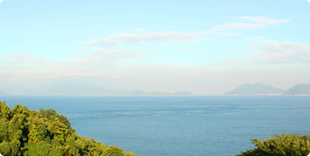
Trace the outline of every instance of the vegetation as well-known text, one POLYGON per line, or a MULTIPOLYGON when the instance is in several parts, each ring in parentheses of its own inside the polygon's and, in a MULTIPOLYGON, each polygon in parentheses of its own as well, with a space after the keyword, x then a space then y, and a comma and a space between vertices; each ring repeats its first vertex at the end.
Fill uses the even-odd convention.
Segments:
POLYGON ((55 110, 46 110, 40 109, 40 112, 34 111, 30 111, 26 106, 16 105, 12 110, 5 103, 0 101, 0 153, 5 156, 23 156, 21 155, 30 156, 83 156, 134 156, 134 154, 130 152, 125 153, 122 149, 116 146, 107 146, 99 142, 96 142, 93 138, 89 139, 80 136, 76 134, 74 129, 72 128, 69 120, 65 116, 57 114, 55 110))
POLYGON ((261 140, 254 138, 251 139, 256 148, 248 150, 237 155, 238 156, 307 156, 310 152, 310 136, 308 135, 293 134, 293 133, 288 134, 288 135, 284 133, 285 134, 279 135, 275 135, 269 138, 261 140))
MULTIPOLYGON (((77 135, 72 127, 70 121, 65 116, 57 114, 55 110, 50 109, 48 110, 40 109, 40 111, 30 111, 26 106, 16 105, 12 110, 5 103, 0 101, 0 153, 5 156, 74 156, 134 156, 134 154, 130 152, 125 153, 122 149, 116 146, 107 146, 99 142, 96 142, 93 138, 89 139, 77 135)), ((256 148, 248 150, 237 155, 238 156, 307 156, 310 152, 310 136, 290 133, 290 134, 275 135, 262 140, 255 138, 251 139, 256 148)))

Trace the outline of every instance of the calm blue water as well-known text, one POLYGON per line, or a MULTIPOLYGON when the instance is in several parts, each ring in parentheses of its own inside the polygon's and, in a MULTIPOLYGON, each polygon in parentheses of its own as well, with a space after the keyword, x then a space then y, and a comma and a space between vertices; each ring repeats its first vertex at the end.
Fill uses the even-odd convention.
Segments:
POLYGON ((198 156, 202 155, 211 156, 236 154, 254 147, 251 143, 250 137, 265 138, 276 133, 282 134, 291 132, 303 134, 308 134, 310 130, 310 97, 265 96, 264 98, 260 96, 216 96, 167 97, 137 97, 115 96, 98 97, 94 96, 8 96, 0 95, 0 101, 6 101, 11 108, 17 103, 22 105, 26 105, 29 109, 38 110, 41 108, 48 109, 54 109, 59 113, 68 117, 79 135, 97 140, 107 145, 117 145, 126 151, 129 150, 137 155, 154 156, 159 156, 163 155, 168 156, 198 156))

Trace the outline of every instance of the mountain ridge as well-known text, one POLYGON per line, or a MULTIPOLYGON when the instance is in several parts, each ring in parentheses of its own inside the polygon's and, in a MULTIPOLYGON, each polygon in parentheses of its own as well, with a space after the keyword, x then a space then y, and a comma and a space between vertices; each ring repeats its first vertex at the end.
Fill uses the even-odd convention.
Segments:
POLYGON ((229 91, 223 93, 223 95, 281 95, 285 90, 273 87, 269 85, 265 84, 263 84, 258 82, 253 84, 249 83, 242 84, 242 85, 238 87, 233 90, 229 91))
MULTIPOLYGON (((21 93, 21 94, 28 95, 109 95, 142 96, 187 96, 194 95, 189 91, 180 91, 172 93, 167 92, 155 91, 146 92, 141 90, 133 90, 131 91, 113 87, 110 87, 93 84, 83 83, 71 82, 67 82, 69 83, 58 83, 50 85, 35 87, 37 88, 25 88, 21 93)), ((0 95, 4 95, 6 93, 0 91, 0 95)))
POLYGON ((6 93, 2 91, 0 91, 0 95, 6 95, 6 93))
POLYGON ((288 96, 310 96, 310 84, 305 84, 305 83, 303 84, 297 84, 290 88, 281 95, 288 96))

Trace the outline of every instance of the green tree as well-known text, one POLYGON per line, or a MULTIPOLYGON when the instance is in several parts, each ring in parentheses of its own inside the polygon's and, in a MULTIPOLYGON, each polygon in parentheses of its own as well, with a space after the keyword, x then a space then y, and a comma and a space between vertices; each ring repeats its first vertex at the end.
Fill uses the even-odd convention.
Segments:
POLYGON ((287 135, 285 133, 281 135, 281 136, 277 134, 266 139, 261 140, 256 138, 251 139, 252 143, 257 147, 254 149, 246 150, 246 151, 239 154, 236 156, 307 156, 310 152, 310 137, 308 134, 306 135, 295 134, 291 133, 287 135))
POLYGON ((100 142, 96 142, 93 138, 89 139, 77 135, 71 125, 70 121, 65 116, 57 114, 55 110, 50 109, 48 110, 40 109, 40 112, 34 111, 30 111, 27 107, 16 104, 14 108, 10 109, 5 102, 0 102, 0 153, 6 156, 19 156, 23 155, 28 156, 101 156, 134 156, 134 154, 130 152, 125 153, 122 149, 116 146, 106 146, 100 142))

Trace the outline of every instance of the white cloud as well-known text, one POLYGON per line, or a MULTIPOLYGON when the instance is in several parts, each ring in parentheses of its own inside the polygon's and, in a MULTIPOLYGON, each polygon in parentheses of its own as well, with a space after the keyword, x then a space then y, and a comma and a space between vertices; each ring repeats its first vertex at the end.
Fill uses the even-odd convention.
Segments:
POLYGON ((309 2, 310 4, 310 0, 306 0, 309 2))
POLYGON ((2 1, 4 0, 0 0, 0 4, 2 1))
POLYGON ((79 44, 88 46, 93 47, 97 46, 104 47, 109 47, 125 45, 146 45, 154 43, 162 43, 169 42, 180 41, 198 36, 200 34, 198 33, 182 33, 176 32, 169 31, 165 32, 159 32, 149 33, 129 34, 126 33, 122 34, 118 34, 104 38, 97 38, 93 39, 93 41, 86 43, 77 43, 79 44))
MULTIPOLYGON (((100 74, 94 73, 96 74, 92 73, 82 73, 78 72, 80 73, 70 73, 63 75, 66 76, 71 76, 75 77, 73 76, 80 77, 96 77, 108 79, 120 79, 120 77, 116 76, 112 77, 114 76, 104 76, 100 74)), ((62 76, 57 76, 60 77, 62 76)))
POLYGON ((100 48, 96 48, 98 49, 94 50, 89 54, 82 57, 80 58, 85 59, 94 58, 104 60, 112 61, 116 59, 135 59, 142 58, 144 54, 149 53, 153 53, 157 51, 148 51, 129 49, 118 49, 100 48))
POLYGON ((235 50, 229 52, 232 52, 230 53, 240 54, 240 52, 235 50))
POLYGON ((241 19, 245 19, 249 21, 252 21, 256 23, 262 25, 260 26, 271 25, 275 25, 279 24, 290 21, 286 19, 276 19, 278 20, 268 18, 266 17, 260 16, 258 17, 241 17, 241 19))
POLYGON ((178 41, 174 41, 173 44, 189 44, 197 42, 197 39, 196 41, 194 40, 182 40, 178 41))
POLYGON ((310 63, 310 46, 306 46, 299 43, 290 42, 285 42, 280 43, 274 42, 270 42, 266 45, 262 46, 255 46, 251 47, 258 50, 258 56, 251 59, 256 63, 269 64, 282 64, 303 63, 310 63))
POLYGON ((125 33, 118 34, 102 38, 95 38, 90 42, 80 42, 76 44, 86 46, 78 49, 78 50, 82 51, 86 51, 96 47, 111 47, 129 45, 139 45, 162 44, 182 44, 186 43, 189 44, 194 43, 200 40, 205 40, 201 37, 211 35, 234 35, 237 33, 231 32, 227 32, 233 29, 240 28, 254 29, 266 27, 268 25, 274 25, 289 21, 285 19, 280 19, 278 20, 260 16, 261 17, 241 17, 249 22, 237 23, 230 23, 219 25, 214 28, 198 32, 187 33, 170 31, 160 32, 156 32, 148 33, 144 32, 131 34, 125 33))
MULTIPOLYGON (((166 73, 167 72, 169 73, 179 71, 186 72, 190 71, 194 71, 198 70, 198 68, 193 66, 169 66, 165 64, 143 64, 139 65, 135 64, 122 69, 122 70, 131 71, 136 71, 140 72, 143 71, 143 72, 147 71, 152 72, 156 71, 158 75, 158 72, 162 72, 166 73)), ((145 73, 145 75, 149 75, 151 73, 145 73)))
POLYGON ((26 70, 20 71, 19 72, 19 73, 23 73, 24 74, 29 73, 29 70, 27 68, 26 70))
POLYGON ((222 65, 230 65, 228 66, 237 65, 246 66, 247 64, 247 62, 243 59, 239 58, 236 58, 232 59, 227 59, 221 62, 222 65))
POLYGON ((239 51, 235 50, 230 50, 232 51, 222 51, 222 53, 228 53, 241 54, 239 51))
POLYGON ((34 54, 27 52, 12 52, 8 53, 2 53, 2 55, 0 58, 0 59, 2 58, 6 60, 2 61, 1 60, 2 65, 10 66, 14 68, 17 68, 21 66, 38 66, 38 68, 40 63, 41 65, 39 66, 41 66, 46 63, 45 59, 36 57, 35 58, 34 54))
POLYGON ((202 54, 217 54, 215 52, 203 51, 199 52, 195 52, 193 53, 202 54))
POLYGON ((244 23, 227 23, 229 24, 225 24, 218 27, 221 29, 225 29, 224 30, 228 29, 239 28, 262 28, 266 26, 260 24, 244 23))
POLYGON ((129 34, 126 33, 122 34, 118 34, 104 38, 97 38, 93 39, 93 41, 85 43, 81 42, 77 43, 77 44, 86 46, 87 47, 79 48, 79 50, 87 50, 91 48, 92 47, 111 47, 127 45, 138 45, 161 44, 169 44, 190 43, 194 43, 198 41, 200 36, 213 35, 230 35, 235 33, 225 32, 223 31, 226 30, 239 27, 243 27, 247 28, 256 27, 251 24, 233 24, 229 25, 222 25, 213 29, 211 29, 203 31, 191 33, 186 33, 170 31, 162 32, 145 33, 129 34))
MULTIPOLYGON (((95 49, 90 54, 86 54, 81 57, 77 57, 73 60, 59 61, 47 61, 42 58, 36 57, 34 54, 25 52, 16 52, 1 54, 0 59, 4 59, 6 60, 1 60, 0 73, 6 73, 6 76, 18 74, 22 74, 31 73, 26 76, 33 77, 52 77, 56 75, 63 76, 76 76, 80 77, 84 76, 92 77, 101 75, 105 77, 110 74, 114 77, 111 73, 115 72, 118 67, 124 66, 123 61, 120 61, 120 59, 124 60, 133 59, 138 59, 146 57, 145 54, 149 53, 153 53, 156 51, 148 51, 129 49, 122 49, 100 48, 95 49)), ((124 65, 128 67, 128 64, 124 65)))
POLYGON ((1 68, 0 73, 1 74, 5 74, 10 71, 8 67, 6 67, 0 66, 0 70, 1 68))
POLYGON ((192 49, 190 47, 186 47, 186 48, 181 49, 181 51, 190 51, 192 49))
MULTIPOLYGON (((143 32, 130 34, 126 33, 112 35, 102 38, 94 38, 91 42, 77 43, 83 45, 79 50, 88 52, 83 54, 85 56, 79 57, 76 55, 67 55, 63 57, 74 57, 75 60, 65 61, 47 61, 43 58, 39 58, 31 53, 9 53, 0 56, 0 73, 5 73, 0 80, 6 79, 20 81, 14 78, 18 74, 25 80, 50 78, 75 77, 110 79, 123 79, 125 85, 127 80, 131 78, 138 83, 142 80, 147 84, 150 84, 149 78, 161 84, 158 79, 165 80, 169 74, 169 79, 162 86, 173 83, 177 86, 181 83, 188 82, 194 82, 192 78, 198 77, 202 70, 193 66, 193 63, 186 64, 186 61, 178 66, 168 65, 163 62, 160 64, 140 64, 146 60, 138 62, 134 59, 146 58, 152 56, 157 51, 147 50, 136 50, 130 46, 121 47, 125 45, 173 44, 191 44, 205 39, 205 36, 218 35, 232 35, 234 30, 239 28, 254 29, 262 28, 271 25, 280 24, 288 20, 278 20, 261 17, 241 17, 246 22, 240 23, 230 23, 219 25, 214 28, 203 31, 186 33, 170 31, 148 33, 150 32, 143 32), (140 76, 145 79, 135 79, 140 76), (176 82, 175 79, 181 79, 176 82)), ((282 63, 292 63, 301 62, 306 63, 310 62, 309 47, 296 43, 287 42, 279 43, 274 43, 262 46, 254 46, 253 48, 257 50, 258 57, 252 58, 252 60, 259 63, 270 64, 279 62, 282 63), (290 48, 294 53, 287 52, 290 48)), ((219 66, 231 66, 233 65, 242 66, 250 61, 249 60, 237 58, 225 61, 219 66)), ((237 55, 231 55, 237 57, 243 52, 235 51, 226 51, 237 55)), ((202 51, 200 52, 194 52, 202 54, 216 54, 215 52, 202 51)), ((182 50, 191 50, 189 47, 182 50)), ((206 75, 212 75, 207 72, 206 75)), ((161 85, 154 85, 156 87, 161 85)))

